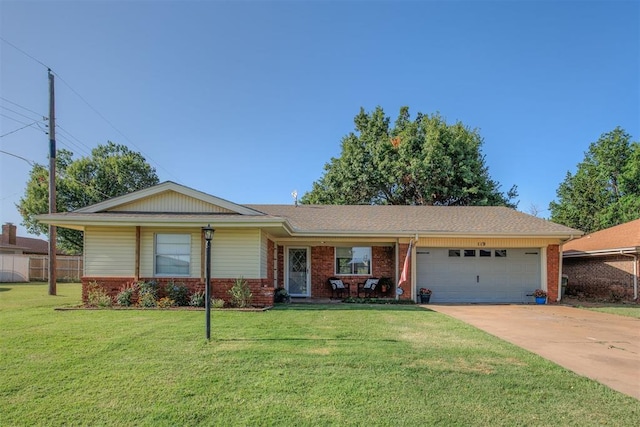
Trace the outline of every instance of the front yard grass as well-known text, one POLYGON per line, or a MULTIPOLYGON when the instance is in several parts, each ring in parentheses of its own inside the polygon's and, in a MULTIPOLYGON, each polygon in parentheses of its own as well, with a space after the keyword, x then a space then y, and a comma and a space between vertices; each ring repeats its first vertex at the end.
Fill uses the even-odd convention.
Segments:
POLYGON ((578 308, 623 316, 636 318, 640 319, 640 304, 632 302, 615 303, 607 302, 590 301, 573 297, 566 297, 561 301, 564 303, 578 308))
POLYGON ((337 304, 329 306, 287 306, 264 312, 212 311, 212 342, 204 340, 204 311, 122 310, 54 311, 54 307, 80 304, 80 285, 58 284, 58 296, 48 296, 46 284, 0 284, 0 425, 138 425, 142 426, 209 425, 511 425, 594 425, 635 426, 640 418, 640 402, 567 370, 452 318, 417 307, 337 304))

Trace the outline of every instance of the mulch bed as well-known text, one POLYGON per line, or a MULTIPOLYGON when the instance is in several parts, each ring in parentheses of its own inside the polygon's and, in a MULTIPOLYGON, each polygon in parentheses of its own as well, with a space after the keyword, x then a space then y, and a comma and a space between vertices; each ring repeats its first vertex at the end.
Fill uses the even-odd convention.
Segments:
MULTIPOLYGON (((123 307, 119 306, 107 307, 69 306, 71 307, 58 307, 53 309, 56 311, 70 311, 87 310, 91 311, 110 310, 124 310, 147 311, 205 311, 205 308, 201 307, 173 307, 167 308, 147 307, 149 308, 141 307, 123 307)), ((235 308, 212 308, 211 311, 227 311, 264 312, 274 307, 272 306, 268 306, 266 307, 257 307, 235 308)))

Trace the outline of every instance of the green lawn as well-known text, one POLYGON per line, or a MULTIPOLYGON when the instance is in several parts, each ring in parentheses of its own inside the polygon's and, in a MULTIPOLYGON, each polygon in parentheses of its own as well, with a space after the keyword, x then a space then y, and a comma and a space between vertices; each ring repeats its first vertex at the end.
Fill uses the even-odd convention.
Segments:
POLYGON ((623 316, 632 317, 640 319, 640 305, 635 305, 631 306, 630 305, 626 306, 618 306, 596 307, 588 307, 589 310, 601 312, 610 314, 614 314, 623 316))
POLYGON ((0 284, 0 425, 138 425, 142 426, 225 425, 407 425, 517 425, 636 426, 640 417, 640 401, 572 373, 545 360, 444 315, 411 306, 289 306, 264 312, 213 311, 211 343, 204 339, 204 311, 116 310, 54 311, 54 307, 78 305, 81 293, 78 284, 59 284, 57 297, 50 297, 44 284, 0 284))

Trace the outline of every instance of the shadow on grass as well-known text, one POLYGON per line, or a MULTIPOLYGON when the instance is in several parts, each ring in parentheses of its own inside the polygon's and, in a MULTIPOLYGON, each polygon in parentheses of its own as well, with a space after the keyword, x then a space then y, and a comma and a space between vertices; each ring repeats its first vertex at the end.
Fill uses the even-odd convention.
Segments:
POLYGON ((361 304, 339 303, 324 304, 306 303, 290 303, 288 304, 275 304, 272 310, 298 310, 302 311, 323 310, 337 310, 364 311, 423 311, 434 312, 434 311, 418 305, 410 304, 361 304))
POLYGON ((222 338, 212 338, 211 342, 257 342, 268 341, 272 342, 279 341, 317 342, 340 341, 354 341, 371 343, 369 342, 385 342, 396 343, 401 342, 401 340, 393 339, 381 339, 361 338, 345 337, 317 338, 292 337, 284 338, 280 337, 268 338, 230 338, 226 339, 222 338))
POLYGON ((6 288, 0 287, 0 292, 10 291, 13 288, 6 288))

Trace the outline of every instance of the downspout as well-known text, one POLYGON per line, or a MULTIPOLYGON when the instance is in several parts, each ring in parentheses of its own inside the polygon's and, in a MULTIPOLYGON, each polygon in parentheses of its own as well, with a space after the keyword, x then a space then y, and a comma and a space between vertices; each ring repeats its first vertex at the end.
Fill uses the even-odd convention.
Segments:
POLYGON ((627 256, 633 258, 634 262, 633 263, 633 276, 634 296, 634 300, 636 300, 637 302, 638 296, 638 258, 637 254, 626 254, 622 252, 624 251, 620 251, 620 255, 625 256, 627 256))

